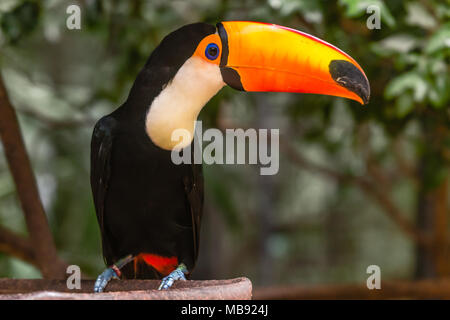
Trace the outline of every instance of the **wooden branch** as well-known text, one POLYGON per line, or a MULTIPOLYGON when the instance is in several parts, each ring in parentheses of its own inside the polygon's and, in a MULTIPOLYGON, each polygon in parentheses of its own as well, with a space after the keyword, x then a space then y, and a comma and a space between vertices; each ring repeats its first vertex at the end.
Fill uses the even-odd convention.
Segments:
POLYGON ((65 264, 58 258, 56 250, 44 210, 39 195, 35 179, 22 137, 17 117, 8 97, 1 75, 0 76, 0 134, 8 164, 14 180, 17 192, 25 217, 27 227, 34 250, 36 261, 44 278, 65 278, 65 264))
POLYGON ((444 280, 427 280, 412 282, 403 282, 398 281, 394 282, 381 282, 381 289, 375 289, 369 290, 365 284, 328 285, 308 286, 284 286, 260 288, 253 289, 253 300, 298 299, 304 300, 317 299, 324 299, 328 300, 333 299, 424 299, 450 299, 450 279, 444 280))
POLYGON ((84 119, 57 119, 53 118, 34 110, 27 108, 21 108, 16 110, 20 113, 24 115, 35 119, 41 122, 46 126, 51 129, 70 129, 88 126, 93 126, 96 120, 88 118, 84 119))
POLYGON ((284 138, 280 137, 280 147, 293 163, 306 170, 315 172, 342 183, 346 183, 354 182, 352 183, 362 184, 366 183, 365 179, 360 177, 343 174, 339 172, 321 165, 319 165, 308 160, 298 153, 284 138))
POLYGON ((431 244, 431 238, 424 234, 404 216, 407 216, 394 204, 389 195, 380 187, 376 187, 371 181, 364 177, 355 176, 341 173, 332 169, 313 163, 302 156, 288 143, 283 139, 280 138, 280 146, 284 152, 288 155, 292 162, 305 169, 316 172, 342 183, 351 183, 360 187, 365 193, 367 195, 374 199, 383 208, 386 213, 398 226, 402 231, 420 245, 427 246, 431 244))
POLYGON ((408 163, 404 156, 402 148, 402 140, 396 137, 392 149, 394 157, 396 160, 398 169, 406 176, 410 177, 416 186, 418 183, 417 170, 413 164, 408 163))
POLYGON ((0 226, 0 252, 10 255, 29 263, 37 267, 38 267, 37 262, 34 255, 34 249, 29 240, 24 237, 17 234, 0 226))
POLYGON ((418 244, 424 246, 428 246, 432 244, 432 240, 429 236, 425 234, 413 224, 406 218, 405 219, 406 214, 401 211, 393 202, 388 193, 384 192, 382 188, 378 188, 371 184, 361 185, 361 187, 366 193, 368 195, 378 202, 379 205, 383 208, 385 213, 394 221, 401 230, 411 238, 418 244))

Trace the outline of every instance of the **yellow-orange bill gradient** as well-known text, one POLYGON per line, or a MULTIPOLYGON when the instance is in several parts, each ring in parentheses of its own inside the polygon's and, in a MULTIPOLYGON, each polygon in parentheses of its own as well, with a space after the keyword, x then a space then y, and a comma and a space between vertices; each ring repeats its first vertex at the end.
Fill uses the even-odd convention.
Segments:
POLYGON ((225 50, 221 63, 222 67, 234 69, 239 75, 242 88, 246 91, 267 91, 313 93, 343 97, 355 100, 363 104, 367 103, 370 92, 368 81, 363 70, 355 60, 343 51, 328 43, 313 36, 296 30, 281 26, 255 22, 231 21, 219 23, 219 30, 225 50))

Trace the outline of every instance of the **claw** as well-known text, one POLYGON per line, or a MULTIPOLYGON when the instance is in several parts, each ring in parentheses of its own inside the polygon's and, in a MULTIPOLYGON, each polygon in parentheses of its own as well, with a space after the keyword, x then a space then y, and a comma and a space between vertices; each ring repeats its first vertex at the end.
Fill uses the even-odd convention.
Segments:
POLYGON ((96 281, 94 285, 94 292, 103 292, 104 289, 111 279, 119 279, 119 277, 116 272, 112 267, 106 269, 103 273, 98 276, 96 281))
POLYGON ((167 276, 163 278, 159 287, 158 290, 166 290, 170 288, 176 280, 181 280, 185 281, 186 280, 185 273, 187 272, 187 268, 182 263, 181 265, 167 276))

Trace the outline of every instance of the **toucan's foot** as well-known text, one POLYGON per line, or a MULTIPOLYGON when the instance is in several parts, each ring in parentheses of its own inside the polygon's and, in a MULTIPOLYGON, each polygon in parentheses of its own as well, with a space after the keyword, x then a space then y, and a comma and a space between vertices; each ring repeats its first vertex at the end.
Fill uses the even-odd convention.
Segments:
POLYGON ((102 292, 112 278, 119 279, 119 277, 113 267, 111 267, 106 269, 103 273, 98 276, 96 281, 94 285, 94 292, 102 292))
POLYGON ((184 264, 180 264, 178 267, 167 276, 163 278, 159 287, 158 290, 165 290, 170 288, 176 280, 186 280, 185 274, 188 272, 186 267, 184 264))
POLYGON ((120 279, 121 273, 120 269, 124 267, 127 264, 135 259, 135 257, 134 256, 130 254, 116 262, 114 265, 106 269, 103 273, 98 276, 96 281, 94 285, 94 292, 103 292, 104 288, 106 287, 110 280, 114 278, 116 279, 120 279))

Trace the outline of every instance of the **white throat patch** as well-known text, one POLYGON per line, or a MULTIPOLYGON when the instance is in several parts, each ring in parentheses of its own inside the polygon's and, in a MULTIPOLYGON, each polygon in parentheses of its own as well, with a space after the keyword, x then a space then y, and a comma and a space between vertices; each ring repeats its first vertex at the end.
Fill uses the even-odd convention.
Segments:
MULTIPOLYGON (((180 147, 180 141, 172 141, 172 134, 175 129, 184 129, 190 132, 192 138, 195 130, 195 122, 199 113, 203 107, 225 84, 222 78, 219 66, 208 62, 198 57, 190 57, 178 71, 172 80, 153 101, 149 108, 146 117, 146 131, 151 140, 159 147, 167 150, 171 150, 176 146, 180 147)), ((183 146, 184 147, 191 143, 192 139, 183 146)))

